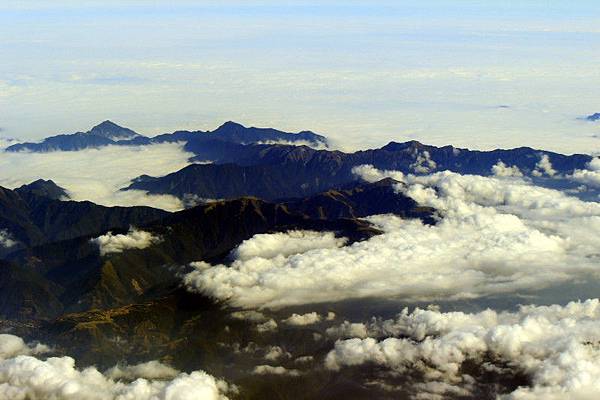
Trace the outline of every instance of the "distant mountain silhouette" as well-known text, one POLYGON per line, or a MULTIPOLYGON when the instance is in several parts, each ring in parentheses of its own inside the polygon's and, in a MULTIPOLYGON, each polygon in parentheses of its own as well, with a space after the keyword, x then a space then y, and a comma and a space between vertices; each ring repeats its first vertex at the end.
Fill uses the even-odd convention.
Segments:
POLYGON ((585 117, 586 120, 594 122, 600 120, 600 113, 595 113, 585 117))
POLYGON ((110 121, 105 121, 86 132, 79 132, 71 134, 63 134, 49 137, 38 143, 20 143, 7 147, 6 151, 14 152, 19 151, 44 152, 57 151, 76 151, 88 148, 97 148, 112 145, 144 145, 169 142, 193 142, 192 146, 197 146, 201 143, 204 148, 209 147, 213 144, 217 146, 222 142, 242 144, 269 143, 283 143, 288 144, 292 143, 305 144, 318 147, 327 147, 327 141, 325 137, 308 131, 297 133, 289 133, 268 128, 248 128, 234 122, 227 122, 213 131, 179 131, 150 138, 139 134, 130 129, 122 127, 110 121))

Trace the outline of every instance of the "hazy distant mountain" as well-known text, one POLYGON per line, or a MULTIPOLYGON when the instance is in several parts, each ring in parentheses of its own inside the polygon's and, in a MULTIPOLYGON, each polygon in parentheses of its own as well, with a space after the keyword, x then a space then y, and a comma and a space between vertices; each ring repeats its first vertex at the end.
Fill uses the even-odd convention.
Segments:
POLYGON ((122 127, 112 122, 113 121, 106 120, 98 125, 93 127, 87 134, 106 138, 114 141, 129 140, 142 136, 130 129, 122 127))
POLYGON ((586 119, 586 120, 594 122, 600 120, 600 113, 595 113, 590 115, 584 118, 586 119))
POLYGON ((20 143, 8 147, 5 151, 27 151, 38 152, 63 151, 75 151, 87 148, 95 148, 110 145, 122 140, 132 140, 142 136, 127 128, 124 128, 110 121, 105 121, 86 132, 79 132, 72 134, 63 134, 49 137, 38 143, 20 143))
POLYGON ((557 174, 570 174, 576 169, 583 169, 592 157, 587 155, 565 155, 523 147, 509 150, 476 151, 449 146, 439 147, 425 145, 415 141, 403 143, 392 142, 382 148, 348 153, 338 151, 318 150, 304 146, 277 146, 259 145, 228 147, 229 152, 224 152, 209 165, 192 165, 162 177, 139 176, 127 189, 144 190, 154 194, 169 194, 182 198, 192 195, 202 198, 232 198, 249 195, 271 200, 283 198, 308 196, 323 191, 348 184, 358 179, 351 171, 354 167, 368 163, 380 169, 397 170, 407 173, 419 174, 448 170, 464 174, 491 175, 493 166, 501 161, 508 165, 518 167, 523 174, 532 176, 542 156, 546 156, 557 174))
POLYGON ((20 143, 7 147, 6 151, 30 151, 34 152, 65 151, 75 151, 87 148, 96 148, 111 145, 144 145, 169 142, 184 142, 192 148, 202 147, 204 151, 209 151, 212 146, 221 147, 222 142, 241 144, 272 143, 300 144, 318 147, 327 147, 327 139, 323 136, 307 131, 296 133, 290 133, 268 128, 248 128, 234 122, 227 122, 213 131, 177 131, 173 133, 164 134, 151 138, 139 134, 130 129, 122 127, 110 121, 105 121, 86 132, 79 132, 72 134, 66 134, 49 137, 38 143, 20 143))

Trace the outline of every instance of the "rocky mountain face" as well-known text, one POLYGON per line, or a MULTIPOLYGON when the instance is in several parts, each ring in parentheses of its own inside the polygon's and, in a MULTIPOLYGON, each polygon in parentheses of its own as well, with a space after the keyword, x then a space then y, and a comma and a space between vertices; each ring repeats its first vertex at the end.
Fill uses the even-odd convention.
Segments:
MULTIPOLYGON (((428 223, 435 223, 433 209, 420 206, 411 199, 394 192, 395 181, 387 180, 374 184, 363 184, 337 191, 330 191, 311 198, 292 200, 280 203, 270 203, 254 198, 241 198, 236 200, 215 202, 171 214, 133 207, 120 210, 113 210, 91 204, 82 214, 92 213, 105 217, 103 230, 97 224, 95 234, 85 226, 89 220, 81 217, 79 221, 81 235, 77 235, 75 226, 69 231, 74 238, 53 236, 37 220, 30 217, 29 227, 39 235, 42 245, 31 244, 6 256, 2 270, 4 275, 0 282, 7 290, 0 292, 0 314, 12 318, 53 318, 67 311, 82 311, 92 308, 107 308, 126 305, 168 292, 178 285, 177 271, 190 262, 199 260, 220 261, 238 244, 258 233, 303 229, 334 232, 353 241, 362 240, 380 232, 359 218, 372 214, 392 213, 409 218, 419 218, 428 223), (159 238, 151 247, 102 255, 91 238, 110 229, 114 234, 127 233, 130 224, 159 238), (111 212, 120 213, 119 221, 129 221, 109 228, 112 215, 106 216, 111 212)), ((73 215, 81 203, 63 202, 64 217, 73 215)), ((16 208, 8 209, 9 205, 5 203, 7 213, 13 210, 28 218, 27 209, 16 208)), ((0 218, 0 228, 8 229, 12 226, 0 218)), ((51 214, 48 220, 63 221, 60 217, 51 214)), ((12 207, 22 207, 17 200, 12 207)))
POLYGON ((11 190, 0 187, 0 229, 8 234, 17 243, 9 248, 0 247, 0 256, 24 247, 36 246, 51 242, 98 234, 111 229, 126 229, 131 225, 137 225, 161 218, 168 213, 164 211, 147 207, 105 207, 86 201, 81 202, 73 201, 62 201, 55 198, 65 196, 65 191, 49 181, 37 181, 31 184, 23 186, 15 190, 11 190))
MULTIPOLYGON (((570 174, 576 169, 584 169, 592 156, 578 154, 570 156, 523 147, 509 150, 477 151, 456 148, 451 146, 439 147, 425 145, 414 141, 403 143, 392 142, 382 148, 348 153, 338 151, 318 150, 306 146, 256 145, 228 147, 212 164, 194 164, 162 177, 140 176, 127 189, 139 189, 155 194, 170 194, 182 198, 192 195, 201 198, 232 198, 248 195, 268 199, 309 196, 334 187, 339 187, 354 182, 359 178, 352 171, 354 167, 366 164, 385 170, 398 170, 405 173, 422 174, 445 170, 466 174, 491 175, 493 166, 501 161, 510 166, 516 166, 523 174, 533 176, 542 157, 546 157, 557 174, 570 174), (223 180, 229 184, 223 185, 223 180)), ((205 159, 208 154, 202 154, 196 159, 205 159)))

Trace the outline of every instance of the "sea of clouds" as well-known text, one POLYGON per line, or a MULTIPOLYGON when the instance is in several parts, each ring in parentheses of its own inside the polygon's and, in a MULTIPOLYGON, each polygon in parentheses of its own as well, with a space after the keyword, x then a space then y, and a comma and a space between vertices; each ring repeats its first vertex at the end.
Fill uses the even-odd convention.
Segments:
POLYGON ((253 308, 269 308, 361 298, 395 298, 405 301, 430 301, 438 299, 468 299, 506 293, 525 292, 598 275, 600 239, 600 203, 583 201, 560 191, 536 186, 528 179, 512 176, 484 176, 462 175, 446 171, 428 175, 414 176, 391 171, 379 171, 369 165, 356 168, 356 173, 371 182, 390 176, 402 182, 396 189, 422 204, 436 208, 440 214, 439 222, 433 226, 423 224, 420 220, 407 220, 394 216, 372 216, 367 219, 385 233, 367 240, 342 247, 338 241, 322 240, 326 233, 318 233, 302 238, 293 233, 257 236, 245 242, 233 253, 234 261, 229 265, 210 265, 204 262, 194 263, 195 270, 185 276, 185 283, 192 290, 199 291, 238 307, 253 308), (284 247, 295 242, 290 251, 273 251, 284 247), (245 248, 253 248, 254 252, 246 253, 245 248))
POLYGON ((118 365, 103 373, 94 367, 89 367, 82 369, 77 368, 74 359, 68 356, 56 357, 42 357, 51 350, 46 346, 41 344, 31 345, 27 344, 19 337, 7 334, 0 334, 0 398, 7 400, 125 400, 129 399, 142 400, 226 400, 228 392, 236 392, 237 388, 202 371, 194 371, 190 373, 183 373, 155 360, 146 363, 129 366, 118 365))
POLYGON ((467 362, 476 363, 480 372, 511 376, 518 374, 528 377, 529 384, 504 393, 500 398, 517 400, 550 399, 596 399, 600 394, 600 300, 594 299, 581 302, 572 302, 564 306, 524 306, 515 312, 497 312, 489 309, 478 313, 442 312, 433 307, 429 309, 418 308, 411 312, 405 309, 392 320, 375 319, 369 323, 358 323, 353 333, 347 329, 349 322, 336 328, 347 331, 351 338, 337 341, 334 348, 325 359, 326 368, 333 370, 364 365, 375 366, 405 375, 417 371, 423 382, 410 381, 407 389, 413 392, 413 397, 423 399, 441 399, 450 394, 472 395, 479 385, 485 385, 467 373, 463 367, 467 362))
POLYGON ((144 174, 155 176, 161 176, 178 170, 189 164, 188 159, 194 155, 184 151, 182 144, 167 143, 143 146, 108 146, 96 149, 88 149, 77 151, 59 151, 43 153, 27 152, 4 152, 0 150, 0 186, 12 189, 39 179, 51 179, 57 184, 67 190, 72 200, 88 200, 98 204, 109 206, 130 206, 145 205, 172 211, 184 208, 183 204, 178 198, 168 195, 149 195, 143 191, 135 190, 121 191, 121 189, 129 185, 132 179, 144 174))

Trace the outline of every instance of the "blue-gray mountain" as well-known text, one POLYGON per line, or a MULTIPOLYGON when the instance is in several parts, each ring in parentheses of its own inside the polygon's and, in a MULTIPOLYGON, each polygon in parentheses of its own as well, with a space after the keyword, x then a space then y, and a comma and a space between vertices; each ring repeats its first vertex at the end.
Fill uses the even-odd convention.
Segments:
POLYGON ((351 170, 356 166, 370 164, 380 169, 397 170, 407 173, 426 173, 448 170, 464 174, 491 175, 493 166, 501 161, 510 166, 517 166, 524 175, 532 175, 543 156, 547 156, 557 174, 571 174, 576 169, 583 169, 592 158, 588 155, 577 154, 569 156, 525 147, 507 150, 477 151, 456 148, 452 146, 436 147, 412 141, 404 143, 392 142, 382 148, 346 153, 338 151, 319 150, 303 146, 224 144, 216 150, 212 147, 208 152, 201 146, 195 147, 193 142, 188 143, 189 150, 199 154, 194 158, 200 160, 213 159, 213 164, 194 164, 162 177, 139 176, 127 189, 143 190, 155 194, 170 194, 183 199, 193 196, 200 198, 232 198, 249 195, 271 200, 292 197, 303 197, 348 184, 359 179, 351 170))
POLYGON ((600 120, 600 113, 595 113, 590 115, 584 118, 587 120, 590 121, 595 122, 600 120))
POLYGON ((243 144, 260 143, 297 143, 320 147, 327 147, 327 141, 325 137, 309 131, 304 131, 297 133, 289 133, 268 128, 245 127, 234 122, 227 122, 213 131, 178 131, 171 133, 159 135, 151 138, 139 134, 130 129, 122 127, 110 121, 105 121, 86 132, 79 132, 71 134, 63 134, 49 137, 38 143, 22 143, 9 146, 6 150, 11 152, 22 151, 40 152, 61 151, 76 151, 88 148, 97 148, 112 145, 143 145, 172 142, 179 142, 192 143, 192 147, 200 144, 207 149, 214 145, 218 147, 222 142, 243 144))

